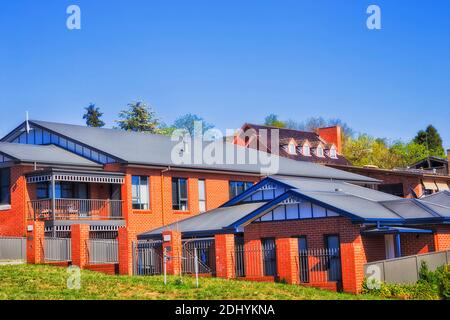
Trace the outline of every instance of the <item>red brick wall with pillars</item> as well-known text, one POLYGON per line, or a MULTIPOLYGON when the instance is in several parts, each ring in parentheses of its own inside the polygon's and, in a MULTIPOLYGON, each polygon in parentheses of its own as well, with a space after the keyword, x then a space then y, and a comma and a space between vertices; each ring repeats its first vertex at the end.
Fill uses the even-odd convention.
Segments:
POLYGON ((234 234, 216 234, 215 237, 215 243, 216 265, 216 276, 222 278, 227 278, 225 279, 233 278, 235 274, 235 238, 234 234))
POLYGON ((290 284, 299 284, 299 263, 298 244, 298 240, 295 238, 277 238, 276 241, 277 273, 280 280, 283 280, 290 284))
POLYGON ((72 264, 78 266, 82 268, 89 264, 88 255, 87 241, 89 238, 89 225, 83 224, 77 224, 71 226, 71 236, 72 258, 72 264))
POLYGON ((325 235, 339 235, 341 246, 341 259, 343 290, 347 292, 356 293, 360 292, 362 283, 364 278, 363 266, 366 261, 366 254, 360 233, 360 229, 359 225, 352 224, 349 219, 342 217, 334 218, 310 219, 306 220, 286 221, 255 223, 248 225, 245 229, 244 235, 246 244, 257 242, 262 238, 272 238, 306 236, 308 248, 315 249, 326 248, 325 239, 325 235))
POLYGON ((0 236, 14 236, 21 237, 26 234, 27 209, 27 205, 30 198, 27 187, 26 179, 23 175, 27 172, 32 171, 32 167, 26 166, 15 166, 11 168, 10 178, 11 182, 11 205, 10 209, 0 210, 0 236))
POLYGON ((169 257, 166 264, 166 268, 167 274, 172 275, 180 275, 182 271, 182 265, 181 261, 182 255, 182 246, 181 233, 176 231, 166 231, 163 232, 163 252, 169 257), (170 237, 169 241, 164 240, 166 237, 170 237))
POLYGON ((137 241, 137 234, 130 228, 119 228, 118 233, 119 258, 119 273, 123 275, 133 275, 133 253, 132 249, 133 243, 137 241))
POLYGON ((43 221, 35 221, 27 224, 32 227, 32 230, 27 232, 27 262, 31 264, 37 264, 44 263, 45 261, 44 248, 45 226, 43 221))

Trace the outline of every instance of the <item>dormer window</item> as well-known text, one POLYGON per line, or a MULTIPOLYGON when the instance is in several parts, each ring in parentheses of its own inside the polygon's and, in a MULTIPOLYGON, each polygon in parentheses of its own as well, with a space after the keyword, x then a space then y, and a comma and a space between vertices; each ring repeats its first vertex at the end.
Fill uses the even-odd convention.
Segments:
POLYGON ((324 152, 323 147, 319 145, 316 150, 316 155, 319 157, 324 157, 324 152))
POLYGON ((288 145, 288 153, 293 155, 296 154, 296 146, 294 142, 290 142, 288 145))
POLYGON ((335 147, 333 147, 335 146, 331 147, 330 152, 330 157, 336 159, 337 157, 337 152, 335 147))
POLYGON ((304 156, 308 156, 312 155, 310 153, 310 146, 308 144, 304 144, 302 148, 302 153, 304 156))

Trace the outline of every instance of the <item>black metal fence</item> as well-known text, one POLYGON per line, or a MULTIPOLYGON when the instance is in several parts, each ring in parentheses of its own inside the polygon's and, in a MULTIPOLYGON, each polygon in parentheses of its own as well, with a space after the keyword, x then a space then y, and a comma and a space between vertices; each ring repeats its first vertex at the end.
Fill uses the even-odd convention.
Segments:
POLYGON ((136 242, 133 242, 133 275, 140 275, 144 276, 149 275, 161 275, 163 272, 163 257, 162 242, 160 241, 146 242, 148 241, 140 241, 136 242))
POLYGON ((215 243, 214 239, 206 239, 202 240, 188 240, 183 242, 182 259, 182 274, 195 274, 195 256, 197 253, 198 263, 198 272, 201 274, 208 274, 215 275, 216 271, 215 243))
POLYGON ((274 241, 264 241, 261 246, 249 246, 245 247, 243 243, 235 244, 235 250, 233 256, 235 267, 235 277, 250 277, 273 276, 277 275, 276 254, 276 246, 274 241))
POLYGON ((340 251, 339 249, 312 249, 308 250, 303 250, 299 251, 299 265, 300 283, 317 283, 334 282, 332 281, 340 282, 342 278, 340 251))

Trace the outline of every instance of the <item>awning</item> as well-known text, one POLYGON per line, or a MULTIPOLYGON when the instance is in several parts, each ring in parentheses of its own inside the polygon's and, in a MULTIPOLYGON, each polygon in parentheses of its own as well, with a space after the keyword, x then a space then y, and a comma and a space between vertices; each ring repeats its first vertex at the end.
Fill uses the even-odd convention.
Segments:
POLYGON ((47 171, 37 171, 27 174, 27 183, 34 183, 47 182, 52 181, 52 176, 55 181, 73 182, 86 183, 95 183, 118 184, 123 184, 125 180, 125 175, 122 173, 111 172, 97 171, 92 171, 90 172, 67 170, 52 169, 47 171))
POLYGON ((429 190, 433 190, 436 191, 438 189, 436 185, 435 181, 429 180, 423 180, 422 182, 425 188, 425 189, 429 190))
POLYGON ((380 227, 368 230, 367 230, 360 232, 364 235, 373 235, 394 234, 404 234, 408 233, 417 234, 429 234, 434 232, 432 230, 424 229, 411 228, 386 226, 387 227, 380 227))
POLYGON ((437 185, 439 191, 443 191, 450 190, 450 189, 447 183, 446 182, 436 181, 436 185, 437 185))

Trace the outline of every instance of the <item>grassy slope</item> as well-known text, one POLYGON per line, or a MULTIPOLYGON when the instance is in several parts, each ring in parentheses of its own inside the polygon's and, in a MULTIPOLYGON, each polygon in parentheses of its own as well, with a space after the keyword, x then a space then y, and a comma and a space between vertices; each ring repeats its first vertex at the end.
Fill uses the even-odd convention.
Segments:
POLYGON ((330 292, 298 286, 272 283, 262 283, 226 280, 214 278, 200 278, 200 289, 195 288, 195 279, 188 277, 183 277, 183 284, 176 285, 176 277, 169 277, 167 287, 163 283, 163 278, 159 276, 145 277, 110 276, 95 272, 82 270, 81 290, 70 290, 66 288, 67 273, 65 268, 40 265, 13 265, 11 266, 0 266, 0 300, 9 299, 139 299, 299 299, 376 299, 376 297, 364 295, 357 296, 330 292))

